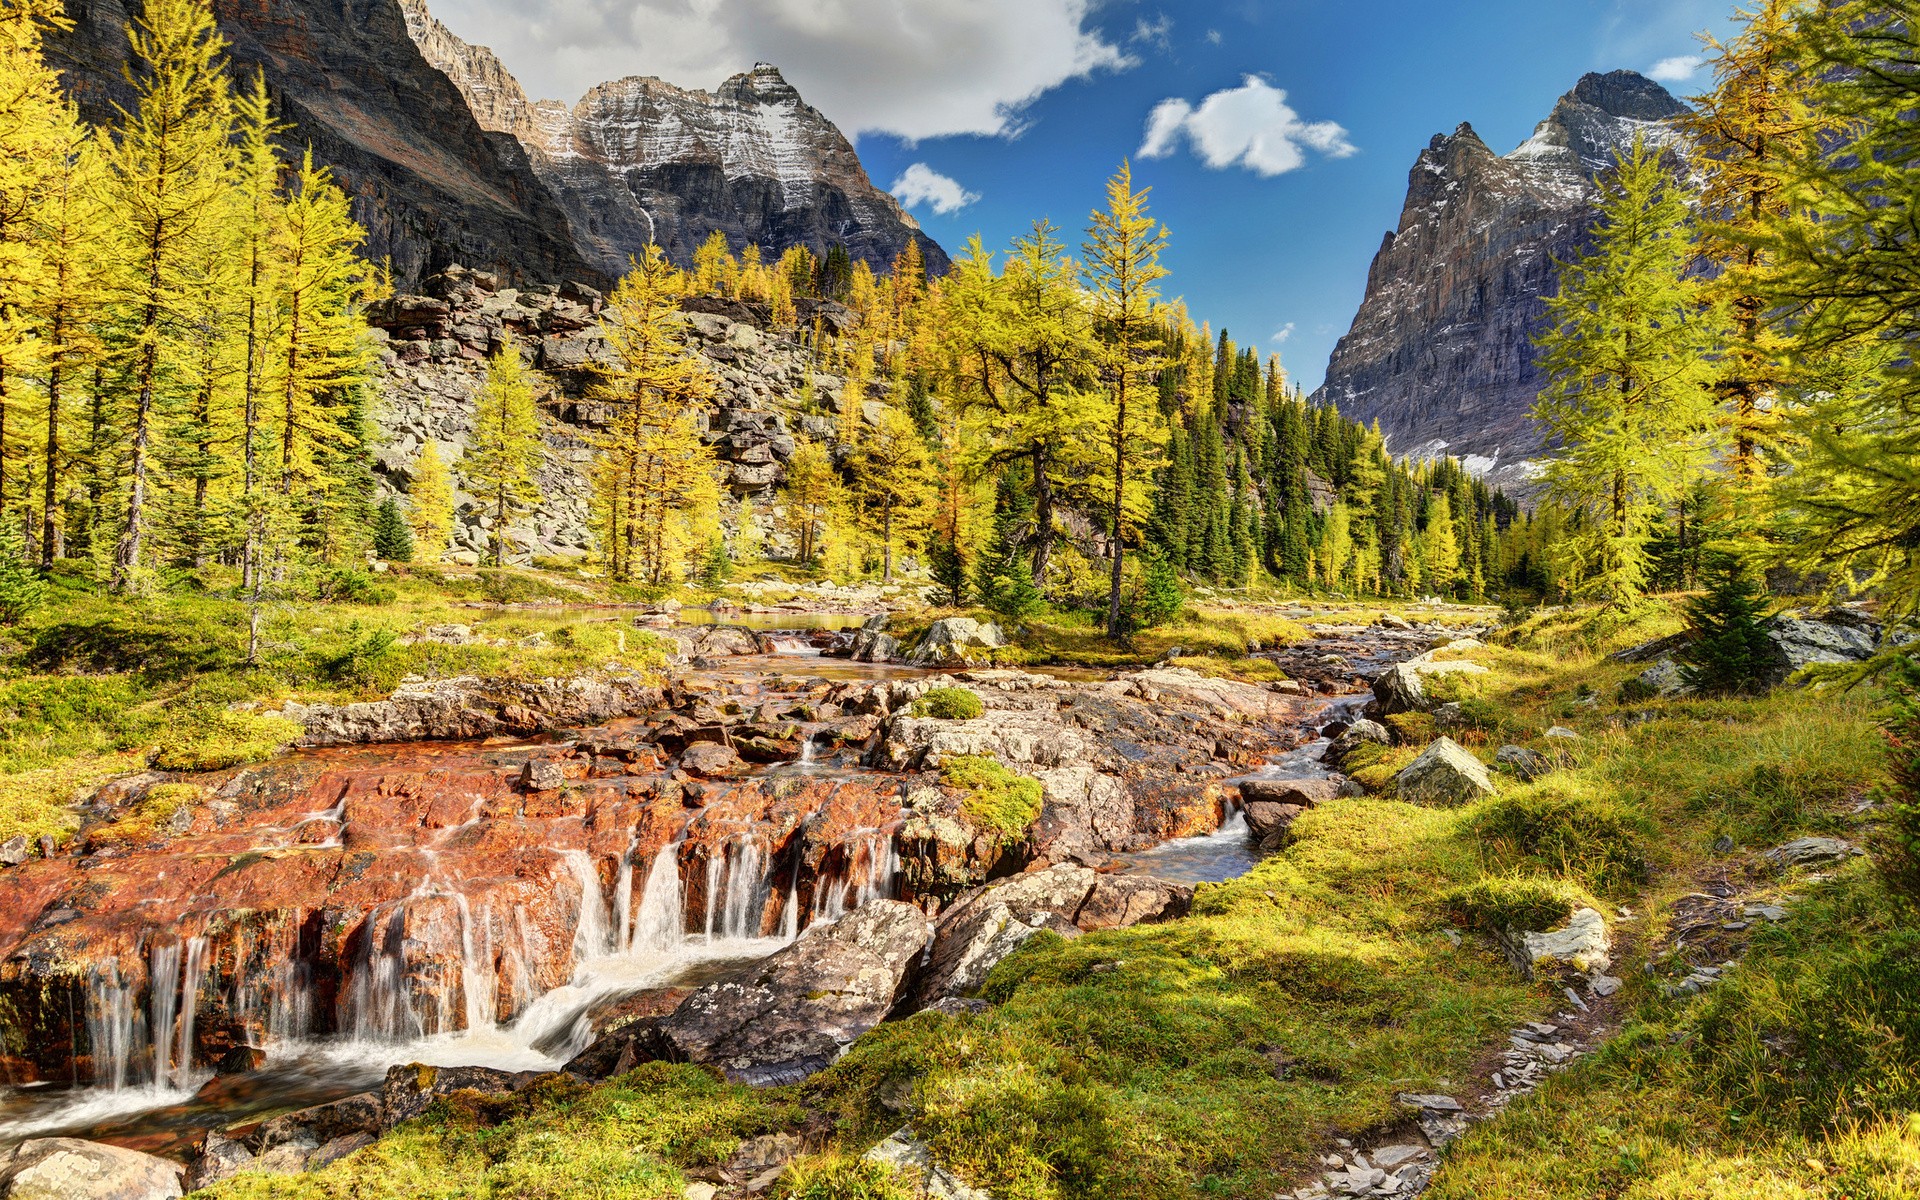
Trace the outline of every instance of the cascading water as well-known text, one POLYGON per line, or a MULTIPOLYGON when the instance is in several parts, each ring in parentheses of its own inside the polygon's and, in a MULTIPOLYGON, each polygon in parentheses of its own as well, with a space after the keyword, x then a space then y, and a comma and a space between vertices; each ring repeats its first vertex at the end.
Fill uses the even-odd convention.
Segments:
POLYGON ((561 853, 581 888, 581 896, 572 949, 572 958, 576 972, 585 962, 609 954, 614 948, 606 899, 603 893, 598 872, 587 854, 580 850, 568 850, 561 853))
MULTIPOLYGON (((170 1073, 162 1071, 156 1063, 156 1083, 182 1090, 187 1090, 192 1082, 192 1060, 195 1044, 194 1035, 200 987, 204 973, 206 944, 205 938, 196 936, 185 940, 181 975, 180 1010, 170 1073)), ((164 1029, 157 1026, 155 1032, 156 1048, 164 1039, 164 1029)))
POLYGON ((889 899, 894 896, 900 867, 898 853, 891 832, 875 832, 863 839, 856 848, 850 841, 845 872, 830 882, 824 878, 816 884, 813 920, 826 922, 837 920, 849 910, 875 899, 889 899))
POLYGON ((678 861, 681 844, 676 842, 663 847, 656 855, 647 874, 641 897, 632 922, 627 947, 629 954, 665 955, 678 948, 685 938, 685 913, 678 861))
POLYGON ((87 1021, 95 1084, 116 1091, 127 1087, 135 1036, 134 988, 121 974, 118 957, 106 957, 93 969, 89 983, 87 1021))

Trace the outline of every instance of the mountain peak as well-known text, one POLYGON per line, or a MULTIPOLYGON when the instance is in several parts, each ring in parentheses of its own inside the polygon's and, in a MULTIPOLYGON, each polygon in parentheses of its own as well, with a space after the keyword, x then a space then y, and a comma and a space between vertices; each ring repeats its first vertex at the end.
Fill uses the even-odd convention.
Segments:
POLYGON ((1639 121, 1657 121, 1666 120, 1688 113, 1689 108, 1657 82, 1630 70, 1616 70, 1605 74, 1590 73, 1582 77, 1573 89, 1562 99, 1562 103, 1573 102, 1592 107, 1612 116, 1639 121))

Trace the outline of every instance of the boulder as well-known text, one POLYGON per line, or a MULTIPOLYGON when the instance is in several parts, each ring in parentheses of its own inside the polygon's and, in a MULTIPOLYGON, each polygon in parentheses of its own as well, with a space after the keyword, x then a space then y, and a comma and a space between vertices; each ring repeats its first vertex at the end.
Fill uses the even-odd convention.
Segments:
POLYGON ((485 1095, 501 1095, 521 1092, 546 1074, 541 1072, 509 1072, 479 1067, 440 1067, 418 1064, 404 1064, 389 1068, 381 1094, 381 1126, 383 1131, 421 1115, 440 1098, 461 1091, 475 1091, 485 1095))
POLYGON ((992 968, 1043 928, 1067 937, 1079 936, 1080 930, 1066 917, 1048 910, 1021 913, 989 896, 975 902, 957 906, 944 915, 936 931, 933 951, 915 988, 913 1008, 926 1008, 946 998, 967 998, 983 984, 992 968))
POLYGON ((1290 830, 1293 823, 1306 809, 1300 804, 1265 801, 1253 801, 1245 804, 1244 808, 1250 835, 1263 851, 1271 852, 1285 847, 1291 840, 1290 830))
POLYGON ((1646 694, 1663 698, 1682 696, 1692 693, 1692 689, 1687 683, 1678 663, 1672 657, 1661 657, 1637 676, 1637 681, 1645 690, 1646 694))
POLYGON ((926 1143, 915 1137, 910 1128, 903 1127, 867 1151, 863 1157, 868 1161, 879 1163, 912 1180, 917 1193, 930 1200, 991 1200, 990 1192, 970 1186, 936 1161, 926 1143))
POLYGON ((11 1151, 0 1168, 4 1188, 0 1193, 10 1200, 159 1200, 182 1196, 182 1169, 178 1164, 133 1150, 78 1139, 58 1137, 27 1140, 11 1151))
POLYGON ((1205 707, 1221 718, 1231 719, 1242 718, 1257 721, 1286 718, 1296 711, 1281 694, 1262 687, 1207 675, 1183 667, 1156 667, 1125 677, 1133 693, 1151 701, 1169 697, 1205 707))
POLYGON ((1440 737, 1394 778, 1400 798, 1417 803, 1453 805, 1496 793, 1484 763, 1449 738, 1440 737))
POLYGON ((731 746, 713 742, 702 741, 689 744, 683 752, 680 759, 681 768, 691 774, 704 778, 728 778, 743 773, 747 768, 739 753, 731 746))
POLYGON ((865 662, 887 661, 899 655, 899 642, 884 631, 889 619, 886 614, 880 614, 868 619, 855 634, 849 649, 849 656, 856 661, 865 662))
POLYGON ((0 864, 16 866, 26 861, 30 852, 28 840, 24 834, 19 834, 0 844, 0 864))
POLYGON ((1302 808, 1311 808, 1334 799, 1337 795, 1338 785, 1333 779, 1246 779, 1238 784, 1243 803, 1272 803, 1296 805, 1302 808))
POLYGON ((1323 757, 1326 762, 1341 770, 1346 770, 1348 757, 1361 745, 1369 743, 1381 746, 1391 746, 1393 738, 1390 732, 1380 723, 1363 718, 1355 721, 1331 742, 1323 757))
POLYGON ((971 618, 944 618, 934 622, 921 640, 907 656, 907 661, 919 666, 961 665, 981 656, 980 652, 1006 646, 1005 636, 996 624, 980 622, 971 618))
POLYGON ((1191 911, 1194 890, 1191 885, 1179 884, 1149 876, 1102 873, 1096 876, 1093 889, 1074 918, 1075 924, 1084 931, 1129 927, 1137 924, 1156 923, 1185 916, 1191 911))
POLYGON ((1426 712, 1431 706, 1422 685, 1420 672, 1413 664, 1401 663, 1389 668, 1374 679, 1372 685, 1374 699, 1368 707, 1370 715, 1388 716, 1406 712, 1426 712))
POLYGON ((523 768, 521 776, 521 785, 530 791, 550 791, 562 788, 566 782, 565 768, 561 762, 548 758, 539 758, 528 761, 523 768))
POLYGON ((1814 664, 1841 664, 1865 661, 1875 653, 1881 634, 1881 625, 1863 614, 1845 609, 1839 609, 1814 617, 1778 615, 1765 622, 1764 628, 1772 651, 1771 683, 1782 683, 1797 671, 1814 664))
POLYGON ((715 1065, 733 1081, 766 1084, 795 1081, 828 1066, 844 1046, 881 1021, 897 1002, 903 979, 933 937, 932 921, 916 907, 901 901, 870 901, 836 921, 810 925, 794 943, 759 963, 743 975, 709 984, 693 994, 660 1024, 660 1044, 670 1058, 715 1065))
POLYGON ((1505 767, 1523 782, 1531 782, 1553 771, 1553 762, 1540 752, 1516 745, 1503 745, 1495 753, 1495 763, 1505 767))
POLYGON ((1076 861, 1090 863, 1104 860, 1107 854, 1133 845, 1136 837, 1135 802, 1120 779, 1080 764, 1033 772, 1043 787, 1043 808, 1030 833, 1037 853, 1054 862, 1076 861))

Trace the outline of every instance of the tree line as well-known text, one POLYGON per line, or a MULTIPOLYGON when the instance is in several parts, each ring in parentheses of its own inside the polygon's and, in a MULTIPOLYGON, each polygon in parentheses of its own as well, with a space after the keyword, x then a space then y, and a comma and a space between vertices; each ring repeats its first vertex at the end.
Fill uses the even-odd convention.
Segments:
POLYGON ((1565 591, 1629 605, 1652 586, 1693 586, 1701 571, 1793 570, 1792 586, 1863 592, 1876 587, 1894 613, 1911 617, 1920 601, 1920 375, 1912 349, 1920 327, 1920 252, 1913 215, 1920 210, 1920 130, 1912 118, 1920 98, 1920 15, 1910 3, 1765 1, 1742 15, 1736 37, 1709 44, 1714 83, 1682 126, 1682 147, 1637 143, 1614 171, 1589 255, 1566 265, 1540 348, 1549 380, 1535 413, 1561 445, 1547 477, 1562 535, 1552 568, 1565 591))

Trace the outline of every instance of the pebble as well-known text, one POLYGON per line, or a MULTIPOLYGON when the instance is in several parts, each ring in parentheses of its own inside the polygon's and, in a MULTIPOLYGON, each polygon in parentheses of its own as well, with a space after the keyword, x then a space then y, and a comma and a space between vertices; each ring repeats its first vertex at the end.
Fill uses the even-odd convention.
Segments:
POLYGON ((1788 913, 1786 909, 1777 905, 1767 904, 1747 905, 1742 912, 1744 916, 1752 918, 1762 918, 1770 922, 1777 923, 1787 919, 1788 913))

